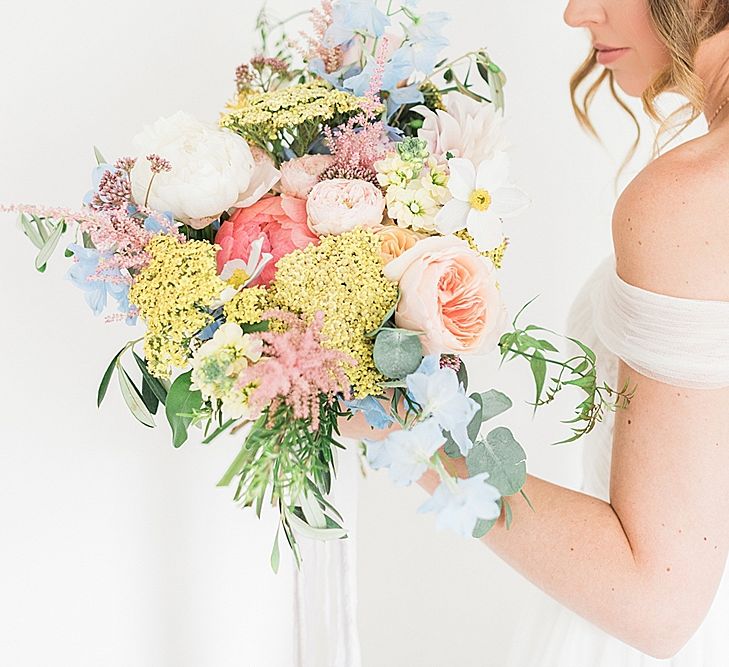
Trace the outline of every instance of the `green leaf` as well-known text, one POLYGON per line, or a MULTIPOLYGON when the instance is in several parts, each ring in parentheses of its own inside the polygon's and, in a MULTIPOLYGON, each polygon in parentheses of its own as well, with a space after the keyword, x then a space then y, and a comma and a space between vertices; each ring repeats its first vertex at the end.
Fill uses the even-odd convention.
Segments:
POLYGON ((229 419, 221 425, 210 435, 205 438, 202 442, 202 444, 209 444, 217 437, 227 430, 235 421, 234 419, 229 419))
POLYGON ((167 399, 167 391, 159 379, 155 377, 149 372, 146 361, 143 359, 132 349, 133 356, 137 364, 141 371, 144 380, 154 394, 158 401, 164 405, 167 399))
POLYGON ((458 446, 452 438, 449 433, 445 432, 446 441, 444 445, 444 450, 446 454, 449 458, 458 458, 462 456, 460 450, 458 446))
POLYGON ((384 328, 377 334, 373 350, 373 359, 376 367, 384 376, 390 379, 401 379, 417 370, 423 358, 423 350, 419 333, 402 329, 384 328))
POLYGON ((457 377, 464 391, 467 391, 468 387, 468 374, 467 370, 466 365, 462 360, 457 373, 457 377))
POLYGON ((486 422, 511 408, 513 404, 510 398, 505 394, 493 389, 480 394, 482 406, 482 422, 486 422))
POLYGON ((188 429, 192 421, 191 413, 200 408, 203 402, 201 392, 191 390, 191 370, 177 377, 172 385, 167 396, 166 407, 166 415, 172 430, 174 447, 178 448, 184 444, 188 437, 188 429))
POLYGON ((512 524, 512 517, 513 519, 512 510, 510 504, 505 497, 503 500, 504 505, 505 525, 506 529, 509 530, 512 524))
POLYGON ((37 228, 33 226, 24 213, 20 213, 19 220, 21 227, 24 233, 30 240, 36 248, 41 249, 44 244, 44 240, 41 236, 37 228))
MULTIPOLYGON (((476 524, 472 536, 475 538, 480 538, 487 534, 491 530, 498 520, 498 516, 497 518, 488 520, 484 519, 479 519, 476 524)), ((502 503, 503 498, 498 498, 497 503, 501 509, 502 503)))
POLYGON ((280 523, 275 538, 273 548, 271 553, 270 562, 272 569, 274 573, 278 573, 280 561, 279 536, 280 528, 280 523))
POLYGON ((38 254, 35 261, 35 266, 37 270, 41 270, 46 264, 51 255, 55 249, 59 241, 61 236, 66 230, 66 222, 62 220, 55 225, 52 232, 38 254))
POLYGON ((151 388, 146 378, 143 375, 142 382, 142 386, 141 395, 145 405, 152 415, 156 415, 159 404, 159 400, 151 388))
POLYGON ((534 408, 536 412, 537 403, 539 402, 543 389, 546 376, 547 366, 545 358, 541 352, 536 351, 530 359, 530 365, 535 382, 536 388, 536 396, 534 408))
POLYGON ((497 488, 502 496, 512 495, 520 491, 526 480, 526 454, 509 429, 504 427, 498 427, 488 434, 485 441, 480 439, 465 458, 470 477, 485 471, 489 473, 488 482, 497 488))
POLYGON ((479 407, 467 427, 467 433, 471 442, 476 442, 483 422, 483 399, 482 395, 478 393, 473 393, 469 398, 475 402, 479 407))
POLYGON ((145 405, 141 394, 139 390, 133 382, 121 363, 117 362, 116 366, 118 378, 122 395, 127 405, 135 418, 141 423, 149 427, 155 427, 154 419, 145 405))
POLYGON ((94 145, 93 148, 95 157, 97 164, 97 166, 103 163, 107 163, 99 148, 98 147, 94 145))
POLYGON ((99 407, 104 399, 116 364, 119 358, 127 348, 125 345, 112 359, 107 368, 103 376, 97 392, 97 407, 99 407))

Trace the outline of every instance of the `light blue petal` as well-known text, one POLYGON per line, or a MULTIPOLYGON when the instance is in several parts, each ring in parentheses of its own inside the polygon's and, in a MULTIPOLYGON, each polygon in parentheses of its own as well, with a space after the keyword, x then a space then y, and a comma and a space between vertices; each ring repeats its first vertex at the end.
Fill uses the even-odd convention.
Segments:
POLYGON ((352 413, 363 412, 366 420, 369 425, 376 429, 385 429, 396 420, 391 415, 386 412, 381 402, 372 396, 368 396, 363 399, 356 399, 344 402, 346 407, 350 409, 352 413))

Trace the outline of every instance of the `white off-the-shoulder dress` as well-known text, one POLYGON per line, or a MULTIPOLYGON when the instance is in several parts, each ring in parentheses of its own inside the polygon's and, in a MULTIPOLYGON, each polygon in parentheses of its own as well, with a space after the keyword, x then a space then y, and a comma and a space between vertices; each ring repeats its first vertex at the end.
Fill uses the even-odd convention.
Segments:
MULTIPOLYGON (((582 288, 571 308, 567 327, 569 334, 588 344, 597 353, 599 377, 616 387, 619 357, 641 374, 672 385, 696 388, 713 388, 729 386, 729 302, 687 299, 657 294, 626 283, 616 273, 614 256, 610 255, 600 264, 582 288)), ((726 569, 707 617, 685 647, 671 659, 657 660, 613 637, 544 594, 524 614, 506 667, 724 667, 729 665, 729 576, 726 569)), ((614 415, 610 413, 583 441, 584 451, 582 491, 608 501, 614 415)))

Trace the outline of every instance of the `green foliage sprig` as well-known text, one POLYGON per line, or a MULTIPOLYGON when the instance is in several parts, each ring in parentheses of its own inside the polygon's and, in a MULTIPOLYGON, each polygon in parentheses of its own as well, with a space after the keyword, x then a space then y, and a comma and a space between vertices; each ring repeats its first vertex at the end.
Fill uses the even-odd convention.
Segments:
POLYGON ((540 406, 550 403, 565 386, 576 386, 586 393, 585 399, 577 405, 575 418, 561 422, 572 425, 573 436, 552 444, 562 444, 574 441, 592 431, 598 422, 602 421, 607 411, 614 411, 628 406, 636 390, 630 389, 628 380, 619 391, 604 382, 599 385, 596 364, 596 355, 587 345, 576 339, 536 325, 529 325, 522 329, 517 324, 519 317, 535 299, 531 299, 517 314, 512 323, 513 330, 504 334, 500 339, 499 346, 502 357, 501 362, 521 357, 528 360, 535 383, 536 395, 533 405, 535 410, 540 406), (559 351, 551 342, 539 336, 545 333, 556 335, 575 344, 581 352, 564 361, 550 356, 550 352, 558 355, 559 351), (547 383, 547 373, 548 365, 556 366, 559 370, 547 383))

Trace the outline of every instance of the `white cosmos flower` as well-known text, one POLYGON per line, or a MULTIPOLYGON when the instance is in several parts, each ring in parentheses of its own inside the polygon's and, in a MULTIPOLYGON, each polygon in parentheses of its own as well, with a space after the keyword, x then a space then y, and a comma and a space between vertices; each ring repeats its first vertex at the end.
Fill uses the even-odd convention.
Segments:
POLYGON ((453 158, 448 161, 450 175, 447 186, 453 198, 446 203, 436 217, 436 227, 441 234, 451 234, 465 228, 474 239, 480 250, 487 251, 499 246, 503 239, 501 219, 516 215, 525 209, 530 203, 529 197, 520 189, 508 184, 508 158, 505 152, 499 152, 491 159, 481 162, 477 167, 470 160, 462 158, 453 158))

